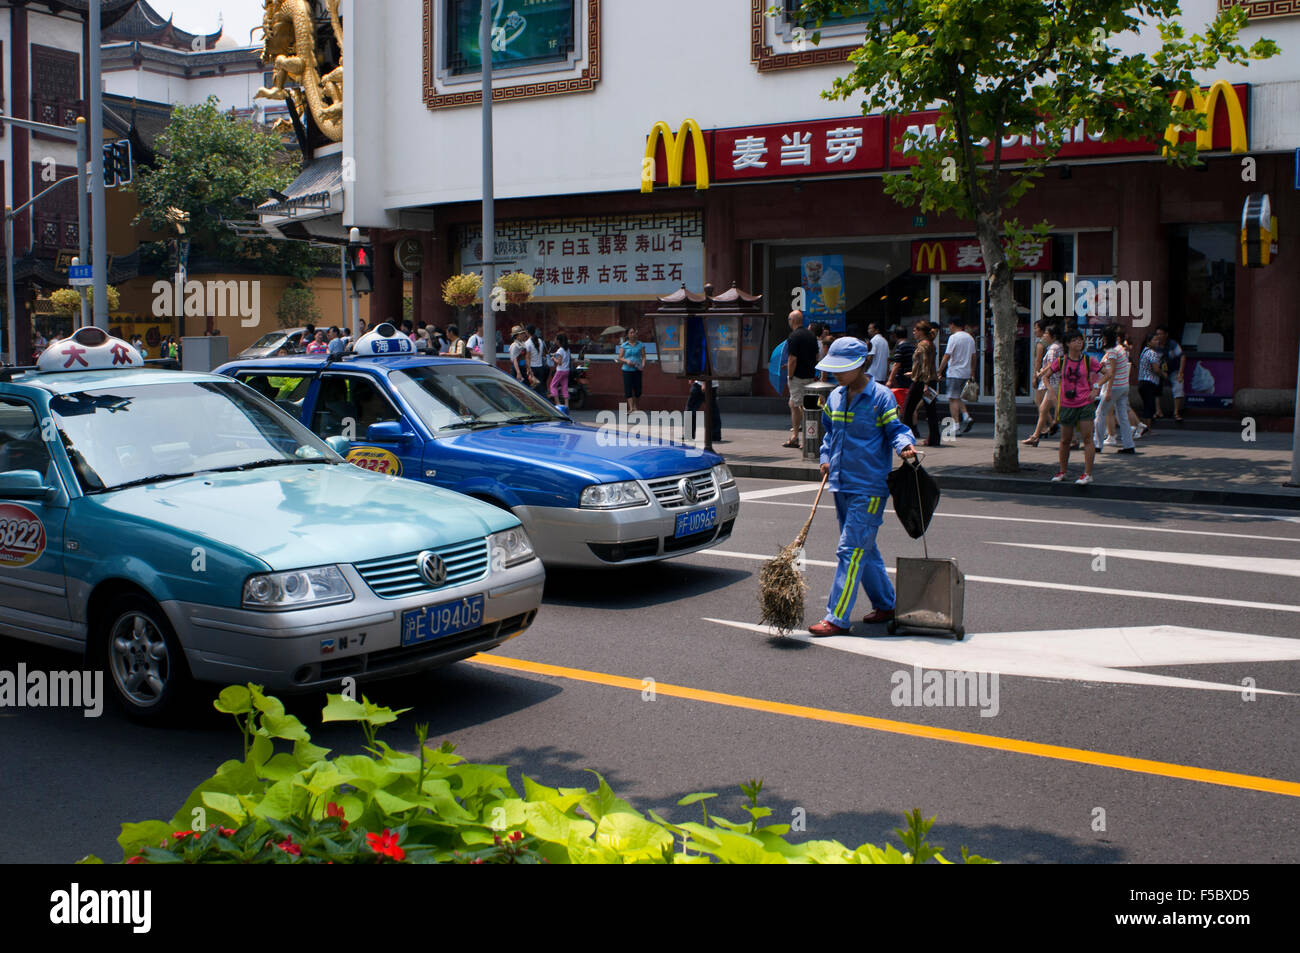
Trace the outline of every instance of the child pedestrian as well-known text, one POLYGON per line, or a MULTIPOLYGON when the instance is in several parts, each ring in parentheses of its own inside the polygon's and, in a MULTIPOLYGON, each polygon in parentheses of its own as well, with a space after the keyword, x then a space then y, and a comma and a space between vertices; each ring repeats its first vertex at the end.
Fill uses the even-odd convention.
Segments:
POLYGON ((870 349, 855 337, 838 338, 815 369, 834 374, 840 386, 829 395, 823 410, 824 437, 820 454, 822 475, 828 477, 828 486, 833 494, 841 533, 837 553, 837 568, 824 620, 808 628, 813 637, 848 634, 859 582, 870 599, 874 610, 862 620, 869 624, 885 623, 894 617, 895 592, 875 540, 888 494, 887 477, 892 465, 892 450, 905 459, 915 455, 912 431, 900 420, 897 404, 891 392, 882 384, 871 380, 864 367, 870 349))
POLYGON ((569 377, 571 365, 571 358, 567 336, 563 332, 556 335, 556 347, 550 357, 555 370, 550 382, 549 389, 552 402, 556 404, 559 410, 564 413, 568 413, 569 387, 569 377))

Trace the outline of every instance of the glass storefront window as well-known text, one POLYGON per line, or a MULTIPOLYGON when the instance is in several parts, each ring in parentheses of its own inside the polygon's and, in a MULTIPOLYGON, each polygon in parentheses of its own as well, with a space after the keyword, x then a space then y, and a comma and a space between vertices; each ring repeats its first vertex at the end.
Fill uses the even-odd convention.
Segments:
POLYGON ((1237 224, 1179 225, 1170 240, 1170 264, 1169 321, 1171 338, 1182 341, 1187 330, 1193 332, 1187 338, 1188 344, 1207 352, 1232 352, 1234 348, 1235 284, 1240 234, 1237 224))

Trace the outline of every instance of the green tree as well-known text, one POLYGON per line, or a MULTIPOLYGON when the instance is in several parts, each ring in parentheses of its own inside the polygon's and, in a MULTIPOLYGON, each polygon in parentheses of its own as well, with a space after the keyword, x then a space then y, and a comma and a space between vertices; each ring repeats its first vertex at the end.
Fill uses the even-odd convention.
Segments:
MULTIPOLYGON (((938 108, 937 136, 908 136, 907 146, 918 161, 911 169, 884 177, 885 193, 923 212, 950 210, 974 224, 983 255, 993 312, 996 422, 994 468, 1002 473, 1018 470, 1015 407, 1013 268, 1021 264, 1016 249, 1024 240, 1045 238, 1049 223, 1026 227, 1006 215, 1029 190, 1079 121, 1106 138, 1161 141, 1167 127, 1194 131, 1205 121, 1197 111, 1173 106, 1175 93, 1197 87, 1196 77, 1225 59, 1236 64, 1277 54, 1276 43, 1260 38, 1247 50, 1235 41, 1248 16, 1239 5, 1223 9, 1202 33, 1188 37, 1180 24, 1177 0, 803 0, 804 24, 819 27, 832 14, 868 15, 863 46, 850 55, 850 72, 821 95, 842 100, 862 93, 862 112, 896 115, 938 108), (1046 142, 1033 160, 1009 169, 1002 157, 1002 138, 1035 133, 1046 142), (1111 42, 1141 32, 1148 39, 1155 28, 1162 45, 1152 53, 1118 53, 1111 42)), ((1177 142, 1165 150, 1166 160, 1181 166, 1196 162, 1194 142, 1177 142)))
POLYGON ((284 149, 278 136, 250 121, 221 110, 215 96, 200 105, 174 107, 168 127, 157 139, 158 160, 154 168, 141 167, 133 185, 141 207, 136 221, 171 232, 175 208, 189 214, 185 235, 191 240, 191 254, 203 254, 240 267, 288 275, 307 281, 321 264, 318 254, 305 243, 241 238, 220 221, 249 219, 251 212, 239 199, 261 201, 268 189, 284 190, 299 172, 296 157, 284 149))

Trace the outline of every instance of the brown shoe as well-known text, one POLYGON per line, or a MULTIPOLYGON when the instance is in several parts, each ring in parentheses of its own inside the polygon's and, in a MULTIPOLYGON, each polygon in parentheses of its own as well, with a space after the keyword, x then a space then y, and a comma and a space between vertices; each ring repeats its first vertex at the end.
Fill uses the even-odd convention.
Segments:
POLYGON ((867 624, 882 624, 893 620, 895 616, 895 611, 891 609, 889 610, 883 610, 875 609, 868 615, 862 621, 867 624))
POLYGON ((785 448, 790 448, 797 449, 801 446, 797 437, 793 438, 782 445, 785 448))
POLYGON ((851 630, 837 625, 828 621, 824 621, 808 627, 809 634, 814 637, 823 637, 849 634, 851 630))

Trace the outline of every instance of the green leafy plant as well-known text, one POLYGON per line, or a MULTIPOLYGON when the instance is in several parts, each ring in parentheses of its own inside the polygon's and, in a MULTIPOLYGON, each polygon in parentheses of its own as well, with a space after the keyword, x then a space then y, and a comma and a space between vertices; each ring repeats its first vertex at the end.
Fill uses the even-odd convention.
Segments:
POLYGON ((450 276, 442 285, 442 292, 443 298, 446 303, 455 307, 466 307, 478 300, 482 288, 483 280, 481 275, 473 272, 450 276))
POLYGON ((323 315, 316 303, 315 295, 311 288, 300 285, 292 285, 283 291, 276 310, 277 321, 280 328, 295 328, 318 323, 323 315))
MULTIPOLYGON (((65 315, 80 313, 80 294, 73 288, 64 288, 53 291, 49 297, 55 313, 65 315)), ((120 306, 120 295, 117 289, 111 285, 106 285, 106 293, 110 311, 117 311, 120 306)), ((88 286, 86 290, 86 299, 93 306, 93 287, 88 286)))
MULTIPOLYGON (((787 842, 788 824, 762 824, 772 813, 758 802, 763 783, 755 779, 741 785, 748 821, 738 823, 709 813, 706 803, 715 793, 690 794, 678 801, 680 807, 700 806, 701 820, 674 824, 650 812, 647 817, 617 796, 597 772, 595 788, 551 788, 524 776, 522 794, 510 784, 505 766, 469 763, 455 755, 454 745, 428 746, 428 725, 416 725, 417 754, 395 750, 377 737, 379 730, 394 723, 402 712, 341 695, 328 695, 323 721, 358 723, 365 738, 365 754, 336 756, 312 743, 305 726, 257 684, 224 688, 213 706, 234 719, 242 737, 242 760, 229 760, 194 790, 171 819, 124 823, 118 840, 126 863, 312 864, 317 863, 897 863, 949 862, 925 838, 934 818, 922 822, 919 810, 907 814, 908 830, 898 830, 907 852, 865 844, 853 851, 836 841, 787 842)), ((962 859, 973 864, 987 862, 962 848, 962 859)))

